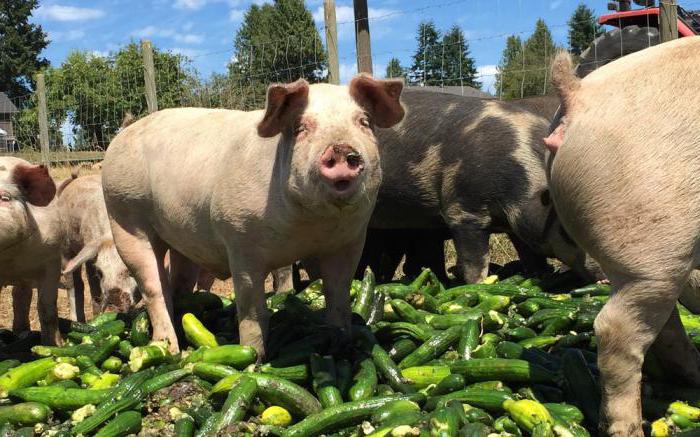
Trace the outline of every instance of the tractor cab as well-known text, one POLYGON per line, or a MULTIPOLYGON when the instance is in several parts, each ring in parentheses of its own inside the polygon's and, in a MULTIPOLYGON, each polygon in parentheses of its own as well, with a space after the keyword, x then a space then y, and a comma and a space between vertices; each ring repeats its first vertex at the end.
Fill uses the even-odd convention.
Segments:
MULTIPOLYGON (((635 26, 658 29, 659 25, 659 9, 656 5, 655 0, 617 0, 608 3, 608 9, 616 12, 600 16, 598 22, 602 25, 608 25, 622 29, 628 26, 635 26), (633 10, 632 3, 642 7, 633 10)), ((700 11, 687 11, 678 5, 678 36, 682 37, 695 36, 700 34, 700 11)))

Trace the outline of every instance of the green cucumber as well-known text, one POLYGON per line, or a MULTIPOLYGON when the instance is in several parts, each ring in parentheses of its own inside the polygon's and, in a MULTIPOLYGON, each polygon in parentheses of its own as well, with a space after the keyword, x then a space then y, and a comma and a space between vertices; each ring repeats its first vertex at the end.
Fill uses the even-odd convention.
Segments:
POLYGON ((537 337, 538 334, 532 329, 528 327, 524 326, 517 326, 519 327, 512 328, 505 331, 505 336, 514 341, 518 341, 527 339, 537 337))
POLYGON ((459 340, 463 328, 455 326, 447 329, 439 333, 421 345, 414 351, 402 360, 399 364, 399 368, 403 369, 418 366, 427 363, 427 362, 440 356, 455 343, 459 340))
POLYGON ((114 372, 119 372, 123 364, 122 360, 114 356, 112 356, 107 358, 107 359, 103 361, 101 366, 103 370, 114 372))
POLYGON ((447 329, 454 326, 461 326, 471 320, 481 320, 484 315, 482 311, 473 309, 466 313, 443 315, 431 315, 425 318, 425 322, 433 328, 441 330, 447 329))
POLYGON ((4 398, 8 396, 9 391, 30 386, 47 376, 51 369, 56 365, 52 358, 44 358, 26 363, 10 369, 0 376, 0 398, 4 398))
POLYGON ((434 412, 431 416, 429 422, 429 431, 431 436, 438 437, 456 437, 461 423, 460 418, 453 409, 445 407, 434 412))
POLYGON ((499 390, 493 390, 477 388, 466 388, 464 389, 440 396, 434 397, 430 397, 423 408, 429 411, 442 406, 451 400, 457 400, 464 403, 493 412, 503 412, 502 404, 505 400, 512 399, 512 394, 499 390))
POLYGON ((434 384, 437 384, 451 374, 448 366, 436 366, 419 366, 406 368, 402 369, 402 376, 410 383, 419 388, 424 388, 434 384))
POLYGON ((385 322, 376 324, 376 337, 383 340, 386 339, 393 340, 394 338, 406 336, 410 337, 418 342, 424 342, 430 339, 436 332, 429 326, 424 324, 417 324, 406 322, 385 322))
POLYGON ((447 363, 452 372, 464 375, 466 380, 471 381, 486 381, 495 380, 512 382, 547 383, 555 382, 557 376, 541 366, 522 360, 515 359, 487 358, 485 359, 459 360, 447 363))
POLYGON ((579 408, 573 405, 564 403, 545 403, 543 404, 552 415, 560 418, 569 424, 574 423, 580 424, 584 420, 584 415, 579 408))
POLYGON ((359 368, 353 379, 353 383, 350 388, 348 393, 350 401, 356 401, 371 398, 376 390, 377 384, 377 370, 371 358, 366 358, 359 362, 359 368))
POLYGON ((131 351, 133 350, 133 346, 130 342, 126 340, 123 340, 119 342, 118 347, 119 354, 125 359, 129 359, 131 351))
POLYGON ((359 423, 368 418, 378 409, 390 402, 405 399, 412 399, 408 396, 404 395, 396 395, 392 396, 382 397, 349 402, 331 407, 310 415, 300 422, 286 429, 283 433, 283 437, 302 437, 318 435, 359 423))
POLYGON ((482 423, 477 422, 475 423, 469 423, 460 429, 459 433, 459 437, 487 437, 491 435, 490 428, 482 423))
POLYGON ((399 368, 394 361, 390 358, 388 354, 379 344, 375 344, 371 350, 371 356, 374 363, 379 372, 393 389, 406 394, 410 394, 415 392, 415 389, 408 384, 403 377, 399 368))
POLYGON ((313 353, 310 358, 310 364, 312 376, 312 385, 322 406, 326 408, 343 403, 341 391, 337 388, 337 376, 335 367, 335 363, 332 356, 323 356, 313 353))
POLYGON ((519 437, 522 436, 522 432, 515 422, 508 416, 502 416, 494 421, 493 426, 496 431, 503 433, 505 432, 519 437))
POLYGON ((193 313, 187 313, 182 316, 182 324, 185 335, 189 343, 196 347, 200 347, 204 346, 213 348, 219 346, 213 333, 210 332, 197 318, 193 313))
POLYGON ((406 338, 402 338, 392 344, 392 345, 388 352, 390 357, 395 361, 399 361, 407 356, 412 352, 418 347, 414 341, 410 339, 406 338))
POLYGON ((438 396, 450 393, 456 391, 464 389, 466 384, 464 376, 457 374, 450 374, 444 378, 440 381, 437 384, 433 389, 429 391, 429 396, 438 396))
POLYGON ((96 405, 106 400, 111 398, 112 390, 108 389, 94 389, 66 388, 59 386, 52 385, 44 387, 28 387, 12 390, 9 394, 26 402, 36 402, 44 404, 54 410, 63 411, 68 411, 76 409, 88 404, 96 405))
POLYGON ((217 425, 214 431, 217 432, 236 422, 243 420, 255 397, 258 389, 256 380, 245 375, 239 379, 229 393, 221 411, 221 415, 217 425))
POLYGON ((457 351, 461 357, 467 360, 471 358, 474 351, 478 346, 480 341, 481 323, 477 318, 472 320, 469 320, 463 325, 457 351))
POLYGON ((51 413, 50 408, 42 403, 36 402, 25 402, 12 405, 6 405, 0 406, 0 423, 9 423, 13 425, 34 425, 38 423, 47 423, 51 413))
MULTIPOLYGON (((221 364, 197 362, 192 365, 194 374, 203 379, 208 381, 217 382, 224 378, 235 374, 239 374, 240 372, 232 367, 221 364)), ((265 370, 261 370, 262 373, 267 373, 287 379, 285 375, 278 375, 274 372, 266 372, 265 370)), ((268 363, 260 367, 271 366, 268 363)))
POLYGON ((237 379, 244 374, 249 377, 254 378, 258 386, 258 396, 264 401, 272 405, 277 405, 282 407, 289 411, 294 417, 304 417, 316 413, 322 409, 320 402, 310 393, 302 387, 290 381, 271 375, 252 373, 241 373, 240 372, 228 376, 219 381, 212 389, 211 393, 214 394, 229 391, 237 379))
POLYGON ((368 320, 372 304, 375 297, 374 289, 375 287, 375 277, 371 270, 368 267, 365 271, 361 286, 359 290, 352 308, 352 312, 358 314, 364 321, 368 320))
POLYGON ((0 375, 4 374, 5 373, 9 370, 20 365, 22 363, 18 360, 14 359, 8 359, 0 362, 0 375))
POLYGON ((119 437, 126 436, 130 434, 137 434, 141 429, 141 424, 142 418, 140 413, 136 411, 125 411, 125 412, 118 414, 115 418, 108 422, 108 424, 96 433, 94 437, 119 437))
MULTIPOLYGON (((275 367, 268 363, 258 366, 256 370, 262 373, 277 376, 289 380, 298 384, 302 384, 308 380, 309 376, 309 368, 307 364, 302 364, 294 366, 282 367, 275 367)), ((231 367, 219 364, 205 363, 195 363, 195 374, 197 371, 197 367, 208 366, 225 366, 232 370, 234 369, 231 367)), ((217 380, 229 375, 227 373, 214 379, 217 380)))
POLYGON ((389 302, 391 306, 402 321, 417 324, 424 324, 426 320, 425 316, 422 314, 407 302, 403 300, 399 299, 393 299, 389 302))
POLYGON ((209 348, 205 347, 201 347, 187 357, 185 363, 201 362, 223 364, 228 365, 240 370, 245 368, 251 364, 255 363, 257 359, 257 355, 256 351, 253 347, 234 344, 232 345, 226 345, 209 348))
MULTIPOLYGON (((482 423, 489 426, 493 424, 494 420, 492 416, 481 408, 474 407, 468 404, 464 406, 460 405, 463 409, 465 418, 467 422, 477 422, 482 423)), ((459 402, 457 401, 450 401, 453 402, 459 402)))
POLYGON ((150 320, 147 311, 141 311, 136 315, 132 321, 130 333, 130 343, 134 346, 145 346, 151 341, 150 324, 150 320))
POLYGON ((524 348, 522 345, 508 341, 503 341, 496 346, 496 350, 498 357, 502 358, 513 359, 520 359, 523 354, 524 348))
POLYGON ((405 299, 409 295, 417 290, 409 285, 398 283, 387 283, 387 284, 376 285, 376 290, 382 293, 386 296, 390 298, 405 299))
POLYGON ((525 339, 518 342, 521 346, 527 349, 532 348, 545 348, 552 345, 556 344, 560 337, 556 336, 549 336, 541 335, 536 337, 525 339))
POLYGON ((108 322, 116 320, 119 314, 115 312, 103 312, 92 319, 92 320, 86 323, 89 325, 95 327, 99 327, 108 322))
POLYGON ((176 420, 174 426, 174 437, 192 437, 194 433, 195 422, 194 422, 193 418, 188 415, 184 415, 176 420))
POLYGON ((166 361, 170 356, 167 342, 152 342, 148 345, 144 346, 138 346, 133 348, 130 354, 129 361, 129 366, 132 372, 136 372, 144 368, 160 364, 166 361))
POLYGON ((376 410, 371 417, 371 423, 375 424, 384 425, 387 423, 393 423, 397 417, 400 417, 408 413, 420 412, 420 407, 416 402, 406 399, 402 399, 387 403, 376 410))

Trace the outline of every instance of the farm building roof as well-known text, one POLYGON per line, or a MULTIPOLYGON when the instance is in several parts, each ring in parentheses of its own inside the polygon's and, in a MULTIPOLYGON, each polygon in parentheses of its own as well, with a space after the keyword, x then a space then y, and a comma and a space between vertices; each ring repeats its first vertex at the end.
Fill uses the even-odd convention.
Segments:
POLYGON ((466 86, 447 86, 443 87, 435 86, 418 86, 414 87, 408 87, 408 89, 415 90, 421 90, 442 93, 464 96, 468 97, 489 98, 494 98, 494 96, 472 87, 466 86))
POLYGON ((0 93, 0 113, 15 113, 19 111, 16 107, 10 100, 5 93, 1 92, 0 93))

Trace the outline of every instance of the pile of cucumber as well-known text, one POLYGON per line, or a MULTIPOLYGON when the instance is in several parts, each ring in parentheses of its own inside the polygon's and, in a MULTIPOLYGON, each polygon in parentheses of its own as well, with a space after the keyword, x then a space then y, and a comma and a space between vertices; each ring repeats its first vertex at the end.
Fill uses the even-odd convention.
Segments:
MULTIPOLYGON (((351 286, 353 320, 351 333, 340 332, 324 323, 325 300, 321 282, 312 282, 303 291, 272 294, 266 299, 271 312, 268 357, 260 364, 255 349, 238 344, 235 302, 201 291, 178 301, 182 354, 171 355, 167 343, 151 341, 150 323, 145 310, 129 314, 103 313, 87 323, 62 321, 66 344, 60 347, 32 346, 33 360, 0 360, 0 436, 141 435, 208 436, 221 435, 322 436, 468 436, 587 436, 595 433, 600 400, 593 321, 611 293, 607 284, 578 287, 571 274, 562 273, 539 279, 489 277, 484 283, 446 288, 429 269, 410 282, 375 285, 371 271, 351 286)), ((674 386, 666 378, 656 356, 646 356, 643 407, 650 435, 690 435, 700 428, 700 391, 674 386)), ((692 338, 700 338, 700 318, 679 307, 683 322, 692 338)))

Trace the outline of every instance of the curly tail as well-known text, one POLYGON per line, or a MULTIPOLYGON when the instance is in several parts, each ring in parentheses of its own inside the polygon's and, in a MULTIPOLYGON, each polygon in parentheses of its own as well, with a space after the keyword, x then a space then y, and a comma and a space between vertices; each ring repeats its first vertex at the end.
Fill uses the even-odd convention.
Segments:
POLYGON ((552 80, 555 87, 556 87, 564 108, 564 114, 568 113, 573 108, 577 91, 580 87, 581 79, 576 76, 572 59, 570 54, 564 50, 559 50, 552 63, 552 80))
POLYGON ((68 185, 76 179, 78 178, 79 168, 80 167, 74 166, 72 167, 71 168, 71 173, 70 177, 61 182, 57 188, 56 193, 56 197, 59 197, 68 185))

